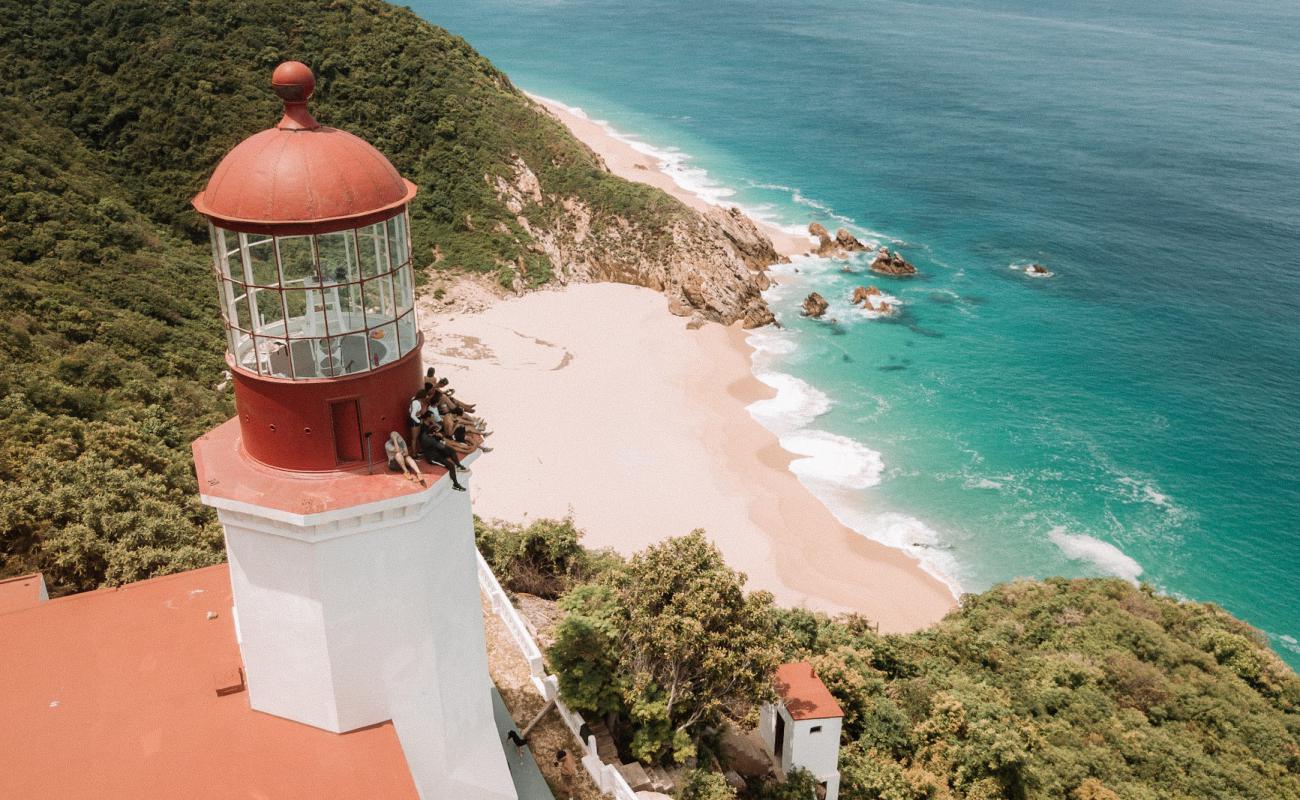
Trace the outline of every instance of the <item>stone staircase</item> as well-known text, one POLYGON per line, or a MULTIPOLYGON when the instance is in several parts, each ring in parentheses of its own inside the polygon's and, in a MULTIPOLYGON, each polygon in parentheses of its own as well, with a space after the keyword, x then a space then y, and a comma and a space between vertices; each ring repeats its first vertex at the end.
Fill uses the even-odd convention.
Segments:
POLYGON ((588 728, 592 735, 596 738, 597 754, 602 762, 616 765, 620 764, 620 760, 614 740, 603 720, 588 721, 588 728))
POLYGON ((621 762, 613 737, 603 720, 588 722, 588 729, 596 740, 597 754, 602 762, 613 765, 620 773, 633 791, 656 792, 666 794, 671 793, 675 787, 674 779, 664 768, 657 766, 645 766, 635 762, 625 764, 621 762))

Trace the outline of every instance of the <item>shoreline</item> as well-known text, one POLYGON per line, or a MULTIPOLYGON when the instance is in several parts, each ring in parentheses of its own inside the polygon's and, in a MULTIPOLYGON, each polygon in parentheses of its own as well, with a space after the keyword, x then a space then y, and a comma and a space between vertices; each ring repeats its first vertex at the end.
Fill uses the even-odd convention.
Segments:
POLYGON ((780 604, 834 613, 855 612, 877 622, 882 632, 906 632, 931 625, 956 606, 950 589, 905 552, 874 541, 843 525, 788 467, 797 456, 782 448, 776 435, 751 416, 747 406, 776 394, 753 374, 748 334, 737 326, 707 325, 692 332, 667 311, 667 300, 653 289, 599 282, 541 291, 500 301, 473 315, 439 310, 422 300, 421 321, 426 334, 425 357, 488 419, 496 434, 489 442, 496 450, 476 461, 471 487, 480 516, 516 522, 572 514, 591 547, 611 547, 625 556, 665 538, 703 527, 732 567, 748 575, 748 588, 771 591, 780 604))
MULTIPOLYGON (((665 171, 663 162, 654 156, 636 149, 631 142, 614 132, 606 125, 588 117, 579 109, 565 105, 557 100, 526 92, 526 96, 539 105, 565 126, 575 137, 598 155, 611 173, 627 180, 642 183, 659 189, 699 212, 706 213, 715 209, 732 207, 737 204, 714 204, 677 182, 672 175, 665 171)), ((810 236, 794 233, 771 222, 760 219, 740 208, 771 239, 777 253, 787 258, 811 253, 815 242, 810 236)))

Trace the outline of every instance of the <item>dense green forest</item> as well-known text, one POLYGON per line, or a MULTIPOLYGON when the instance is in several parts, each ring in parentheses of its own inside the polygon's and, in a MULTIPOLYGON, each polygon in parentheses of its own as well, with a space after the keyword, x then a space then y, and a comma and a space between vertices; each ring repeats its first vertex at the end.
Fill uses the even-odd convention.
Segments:
MULTIPOLYGON (((1181 601, 1112 578, 1011 582, 963 599, 961 607, 931 629, 907 635, 879 635, 866 620, 777 608, 766 593, 745 593, 743 579, 698 532, 651 547, 625 561, 609 553, 585 551, 571 521, 541 520, 526 527, 477 524, 479 547, 507 588, 557 599, 563 613, 547 656, 569 705, 613 720, 623 755, 649 762, 695 762, 718 773, 727 767, 715 733, 726 718, 753 725, 753 705, 773 696, 764 678, 778 662, 809 660, 845 711, 840 765, 844 800, 994 800, 998 798, 1067 798, 1071 800, 1159 800, 1185 798, 1284 800, 1300 798, 1300 680, 1252 629, 1213 605, 1181 601)), ((693 777, 679 796, 684 800, 724 800, 737 796, 718 775, 693 777)), ((806 789, 753 782, 740 795, 748 800, 807 797, 806 789)))
MULTIPOLYGON (((205 227, 188 204, 222 156, 242 138, 277 121, 281 103, 269 90, 270 71, 285 58, 306 61, 319 78, 313 112, 324 122, 368 138, 422 189, 412 207, 413 239, 418 263, 441 268, 492 272, 504 283, 549 281, 552 266, 493 191, 486 176, 511 177, 518 158, 530 166, 547 192, 581 196, 594 212, 593 225, 620 214, 646 222, 648 231, 686 210, 658 191, 610 176, 558 123, 538 112, 496 69, 459 38, 382 2, 218 1, 4 2, 0 4, 0 301, 0 348, 0 575, 39 568, 58 594, 221 561, 221 537, 213 517, 198 503, 188 442, 233 411, 229 394, 218 390, 224 363, 205 227)), ((538 204, 522 210, 525 217, 555 213, 538 204)))

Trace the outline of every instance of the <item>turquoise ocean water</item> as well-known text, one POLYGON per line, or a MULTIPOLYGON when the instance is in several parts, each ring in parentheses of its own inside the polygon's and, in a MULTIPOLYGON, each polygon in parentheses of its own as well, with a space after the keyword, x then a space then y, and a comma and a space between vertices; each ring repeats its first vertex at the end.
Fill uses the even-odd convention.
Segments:
POLYGON ((842 519, 868 536, 909 549, 956 588, 976 591, 1017 576, 1118 575, 1176 595, 1216 602, 1265 631, 1282 657, 1300 663, 1300 6, 1252 0, 1090 0, 1058 5, 1015 0, 963 3, 853 1, 482 0, 413 3, 417 13, 463 36, 527 90, 578 107, 659 154, 686 186, 796 228, 814 220, 902 250, 922 273, 910 281, 841 273, 842 263, 810 259, 779 271, 770 299, 786 329, 756 333, 756 371, 779 395, 752 410, 803 458, 793 467, 842 519), (897 316, 873 319, 847 305, 852 286, 874 283, 902 302, 897 316), (800 319, 797 305, 811 289, 831 298, 833 323, 800 319), (1045 263, 1056 276, 1032 280, 1014 266, 1045 263))

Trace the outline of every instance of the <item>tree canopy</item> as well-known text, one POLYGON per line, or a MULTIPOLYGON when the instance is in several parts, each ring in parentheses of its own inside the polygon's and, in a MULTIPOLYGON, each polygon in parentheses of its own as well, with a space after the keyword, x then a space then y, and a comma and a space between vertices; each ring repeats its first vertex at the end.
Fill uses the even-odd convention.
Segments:
MULTIPOLYGON (((855 800, 992 800, 996 798, 1069 798, 1075 800, 1218 798, 1300 800, 1300 679, 1271 651, 1259 633, 1212 604, 1183 601, 1112 579, 1017 581, 964 597, 959 608, 930 629, 904 635, 879 635, 867 619, 775 607, 764 594, 743 595, 743 578, 730 570, 700 531, 635 554, 624 567, 571 583, 559 602, 563 613, 548 657, 560 680, 561 695, 577 709, 611 716, 626 754, 646 761, 697 756, 702 767, 723 756, 711 734, 724 718, 747 726, 777 662, 810 661, 844 711, 840 765, 843 797, 855 800), (692 676, 680 706, 667 710, 668 687, 681 676, 692 676)), ((682 797, 723 798, 731 791, 718 776, 691 775, 682 797)), ((743 800, 799 796, 798 777, 785 785, 753 784, 739 794, 743 800)))
POLYGON ((770 594, 744 592, 744 576, 730 569, 700 530, 683 537, 669 539, 632 557, 623 568, 608 571, 597 581, 568 593, 563 604, 566 613, 549 654, 558 671, 562 693, 574 707, 625 720, 631 733, 629 749, 636 757, 651 763, 668 757, 679 763, 695 755, 702 726, 721 721, 728 706, 754 703, 771 695, 770 677, 776 665, 776 651, 770 642, 770 594))

